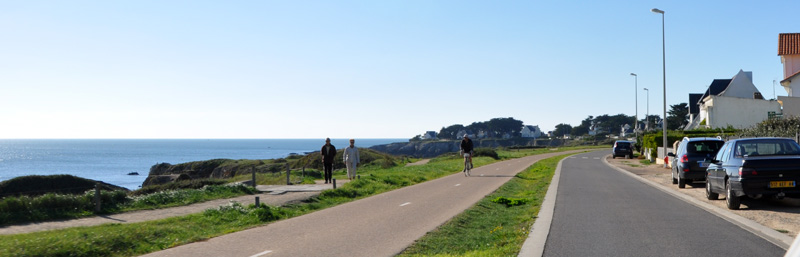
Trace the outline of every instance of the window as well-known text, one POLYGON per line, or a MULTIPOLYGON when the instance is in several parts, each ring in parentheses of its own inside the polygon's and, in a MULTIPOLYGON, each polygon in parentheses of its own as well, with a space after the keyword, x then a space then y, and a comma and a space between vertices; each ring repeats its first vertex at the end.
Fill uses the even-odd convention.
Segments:
POLYGON ((697 141, 695 142, 689 142, 686 151, 689 153, 712 154, 718 151, 722 147, 723 143, 722 141, 697 141))
POLYGON ((751 156, 774 155, 796 155, 800 154, 800 145, 791 140, 785 139, 765 139, 761 140, 749 140, 738 143, 736 147, 737 152, 736 153, 737 156, 751 156))

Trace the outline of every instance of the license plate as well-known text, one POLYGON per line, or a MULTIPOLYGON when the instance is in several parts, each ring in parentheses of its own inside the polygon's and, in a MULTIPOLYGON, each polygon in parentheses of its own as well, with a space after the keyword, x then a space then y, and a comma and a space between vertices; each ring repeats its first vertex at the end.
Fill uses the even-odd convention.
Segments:
POLYGON ((770 188, 778 188, 795 187, 795 181, 770 181, 770 188))
POLYGON ((698 161, 699 168, 700 167, 708 167, 708 163, 707 163, 703 161, 698 161))

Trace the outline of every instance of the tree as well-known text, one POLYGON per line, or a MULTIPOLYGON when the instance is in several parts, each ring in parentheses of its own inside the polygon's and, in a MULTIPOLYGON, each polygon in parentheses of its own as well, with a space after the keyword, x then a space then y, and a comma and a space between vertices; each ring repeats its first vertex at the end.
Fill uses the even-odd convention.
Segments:
POLYGON ((572 128, 571 134, 575 136, 586 135, 587 135, 594 119, 594 117, 590 115, 587 118, 583 120, 579 126, 576 126, 572 128))
POLYGON ((438 135, 439 138, 444 139, 451 139, 456 140, 458 136, 457 134, 460 130, 464 130, 465 128, 463 125, 459 124, 455 124, 447 127, 443 127, 440 131, 438 135))
POLYGON ((678 129, 682 126, 686 125, 688 122, 688 118, 687 116, 689 111, 687 102, 674 105, 670 105, 670 110, 668 111, 667 122, 667 129, 678 129))
POLYGON ((566 135, 570 133, 572 129, 572 125, 562 123, 555 126, 555 131, 553 132, 554 136, 559 137, 566 135))
POLYGON ((496 137, 502 137, 506 132, 513 137, 519 137, 523 124, 523 122, 510 117, 507 118, 494 118, 487 122, 488 127, 494 135, 491 136, 496 137))

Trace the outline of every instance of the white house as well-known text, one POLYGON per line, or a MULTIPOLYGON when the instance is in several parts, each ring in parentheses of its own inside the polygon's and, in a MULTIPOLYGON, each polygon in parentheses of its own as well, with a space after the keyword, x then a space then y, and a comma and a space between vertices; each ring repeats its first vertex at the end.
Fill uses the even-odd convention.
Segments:
POLYGON ((524 137, 528 138, 532 137, 534 138, 538 138, 542 137, 542 132, 538 126, 539 125, 524 125, 521 131, 521 137, 524 137))
POLYGON ((781 113, 781 107, 777 100, 765 100, 753 83, 752 72, 747 72, 740 70, 734 77, 729 80, 721 79, 714 80, 697 103, 689 103, 699 105, 699 112, 697 116, 692 119, 685 129, 687 130, 699 128, 725 128, 729 126, 740 129, 753 126, 769 118, 770 113, 781 113))
POLYGON ((778 52, 783 68, 784 79, 779 82, 788 93, 788 96, 778 96, 778 100, 783 107, 782 114, 788 116, 800 116, 800 33, 779 33, 778 52), (799 94, 794 95, 794 91, 799 94))
POLYGON ((422 135, 422 139, 425 140, 432 140, 437 139, 437 132, 433 131, 427 131, 422 135))

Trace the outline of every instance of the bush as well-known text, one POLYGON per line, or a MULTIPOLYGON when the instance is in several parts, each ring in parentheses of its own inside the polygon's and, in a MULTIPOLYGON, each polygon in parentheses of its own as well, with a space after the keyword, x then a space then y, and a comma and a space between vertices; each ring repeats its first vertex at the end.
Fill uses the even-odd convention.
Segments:
POLYGON ((169 191, 183 189, 200 189, 207 186, 214 185, 222 185, 228 183, 227 181, 220 179, 194 179, 190 180, 175 181, 175 182, 157 185, 150 185, 131 192, 130 195, 135 196, 151 194, 163 191, 169 191))
POLYGON ((474 150, 474 154, 476 157, 483 156, 490 157, 496 160, 498 160, 500 159, 498 155, 494 149, 490 148, 477 148, 474 150))

